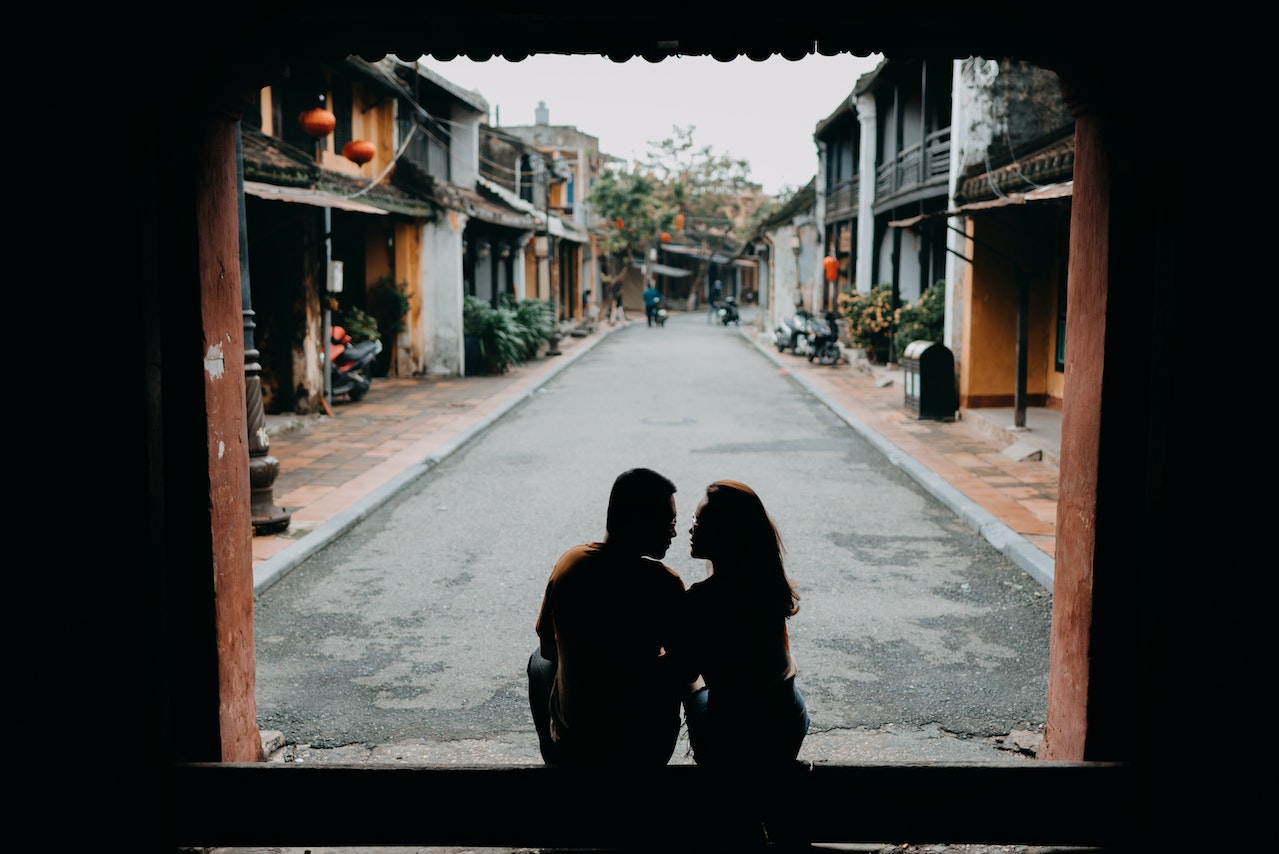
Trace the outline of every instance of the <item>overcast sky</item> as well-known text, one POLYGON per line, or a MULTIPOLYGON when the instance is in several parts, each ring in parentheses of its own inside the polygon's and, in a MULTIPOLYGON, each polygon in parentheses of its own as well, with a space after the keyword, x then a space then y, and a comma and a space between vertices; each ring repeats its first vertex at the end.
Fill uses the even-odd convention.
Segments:
POLYGON ((833 57, 814 55, 794 62, 778 56, 759 62, 742 57, 727 63, 708 57, 671 57, 655 64, 639 58, 620 63, 596 55, 535 55, 516 63, 499 58, 478 62, 464 58, 442 61, 426 57, 424 65, 462 88, 479 92, 490 105, 490 125, 533 125, 539 100, 547 104, 550 125, 573 125, 581 132, 598 138, 601 152, 629 160, 644 158, 651 142, 672 138, 674 127, 694 126, 693 141, 698 148, 710 146, 714 153, 750 162, 752 179, 773 195, 786 187, 802 187, 816 174, 817 156, 812 134, 817 124, 834 112, 851 93, 859 76, 875 68, 881 56, 859 57, 844 53, 833 57))

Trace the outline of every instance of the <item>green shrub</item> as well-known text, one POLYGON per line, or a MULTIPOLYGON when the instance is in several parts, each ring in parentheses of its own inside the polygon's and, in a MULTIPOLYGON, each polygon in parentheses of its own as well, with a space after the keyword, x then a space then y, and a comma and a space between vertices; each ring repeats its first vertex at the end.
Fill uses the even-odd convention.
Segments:
POLYGON ((917 340, 922 340, 941 343, 944 332, 945 302, 945 280, 939 280, 922 294, 917 304, 906 304, 899 309, 897 316, 897 330, 893 340, 897 355, 903 354, 907 346, 917 340))
POLYGON ((558 332, 551 304, 547 300, 527 299, 516 302, 511 299, 520 336, 524 344, 524 359, 536 358, 538 348, 545 343, 549 343, 558 332))
POLYGON ((391 276, 385 275, 368 287, 366 295, 367 311, 376 318, 379 327, 389 338, 394 339, 403 331, 410 304, 407 283, 395 283, 391 276))
POLYGON ((525 349, 524 338, 514 310, 505 306, 494 308, 486 301, 477 297, 466 295, 464 305, 464 335, 476 339, 478 350, 486 372, 490 374, 501 374, 525 360, 525 349))
POLYGON ((335 321, 335 325, 341 325, 351 337, 353 342, 358 342, 381 339, 377 320, 373 316, 354 306, 342 310, 342 317, 340 322, 335 321))

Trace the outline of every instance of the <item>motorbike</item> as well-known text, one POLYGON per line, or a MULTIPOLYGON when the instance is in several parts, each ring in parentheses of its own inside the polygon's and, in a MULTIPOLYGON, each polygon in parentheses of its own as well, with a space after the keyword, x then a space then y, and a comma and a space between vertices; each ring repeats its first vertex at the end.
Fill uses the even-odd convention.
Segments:
POLYGON ((717 313, 722 324, 726 326, 731 324, 740 325, 740 317, 735 297, 729 296, 720 301, 717 313))
POLYGON ((666 311, 664 300, 659 298, 649 310, 651 317, 652 323, 664 327, 667 317, 667 309, 666 311))
POLYGON ((330 392, 332 396, 346 395, 351 402, 360 401, 370 389, 374 361, 384 348, 379 338, 355 343, 344 327, 335 324, 331 330, 330 357, 330 392))
POLYGON ((837 314, 828 310, 821 319, 811 318, 809 322, 808 349, 807 357, 810 362, 815 360, 821 365, 835 365, 843 355, 838 340, 838 331, 837 314))
POLYGON ((808 311, 799 307, 794 315, 782 319, 774 333, 775 344, 779 354, 790 348, 795 355, 806 355, 811 351, 810 340, 810 328, 809 323, 813 316, 808 311))

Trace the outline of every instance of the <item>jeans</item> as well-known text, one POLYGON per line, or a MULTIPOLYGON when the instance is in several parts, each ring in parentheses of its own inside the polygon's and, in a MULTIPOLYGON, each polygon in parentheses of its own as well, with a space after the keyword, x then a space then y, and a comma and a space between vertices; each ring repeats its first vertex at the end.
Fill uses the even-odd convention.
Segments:
POLYGON ((720 765, 737 762, 753 765, 790 762, 796 758, 811 723, 804 698, 792 679, 781 685, 772 696, 747 700, 716 694, 712 688, 702 688, 685 699, 684 704, 690 742, 696 763, 700 765, 720 765))
POLYGON ((599 764, 627 764, 645 766, 661 766, 667 764, 674 752, 680 729, 679 701, 673 694, 666 698, 658 698, 657 703, 636 704, 597 720, 583 732, 580 726, 574 730, 575 736, 567 741, 556 741, 551 734, 550 699, 556 676, 556 664, 543 657, 538 647, 529 656, 527 668, 530 709, 538 736, 540 753, 546 764, 592 765, 599 764))

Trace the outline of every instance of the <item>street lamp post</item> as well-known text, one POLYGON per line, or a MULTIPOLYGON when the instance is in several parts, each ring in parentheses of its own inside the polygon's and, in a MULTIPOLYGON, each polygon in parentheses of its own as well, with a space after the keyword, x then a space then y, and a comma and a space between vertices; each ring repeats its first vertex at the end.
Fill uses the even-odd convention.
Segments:
POLYGON ((279 473, 280 461, 269 453, 270 438, 266 427, 262 397, 259 356, 254 340, 254 313, 251 307, 247 230, 240 128, 238 123, 236 127, 238 201, 241 289, 245 355, 247 434, 248 441, 251 496, 251 522, 255 533, 273 533, 288 528, 292 515, 274 504, 273 485, 279 473))

